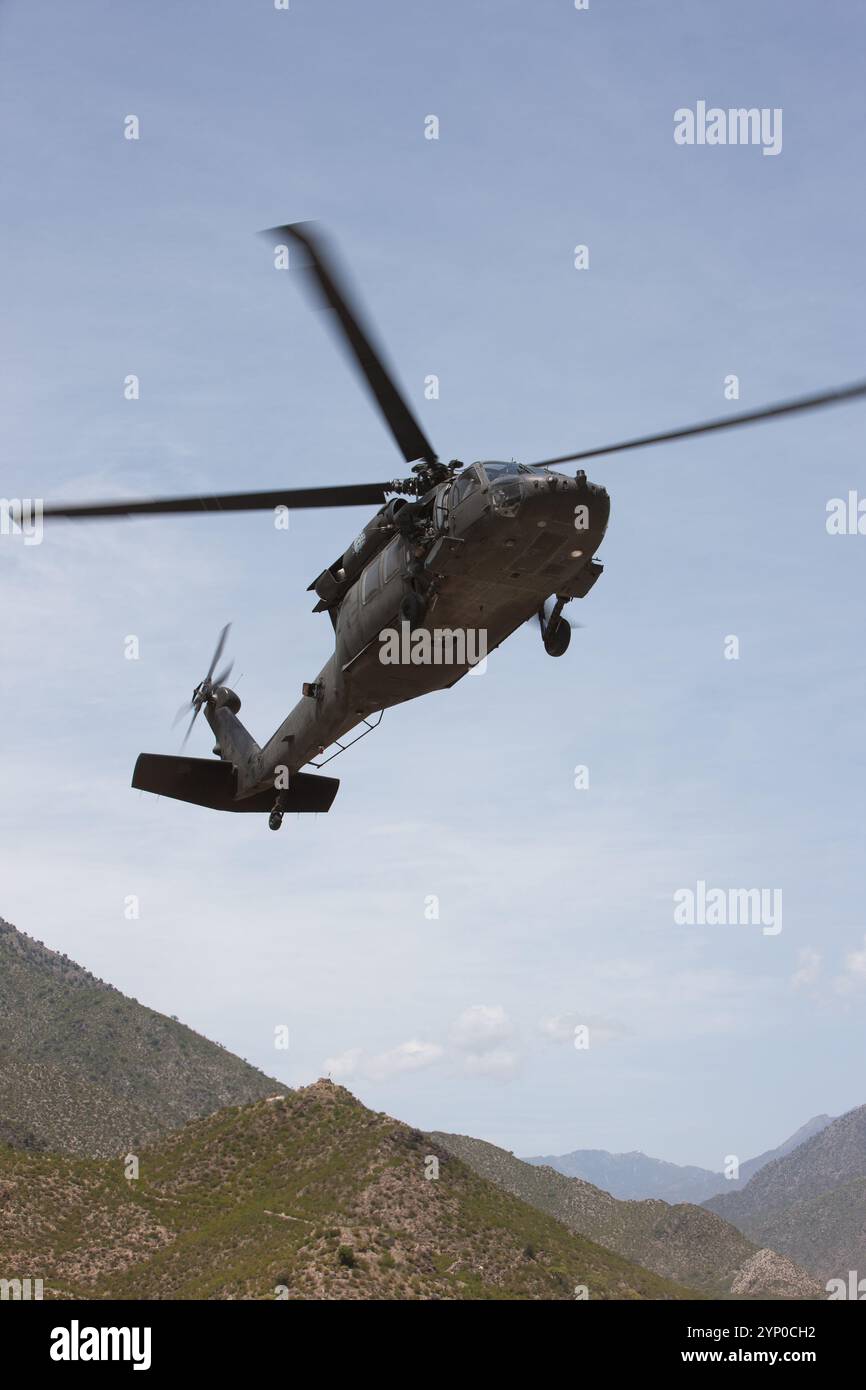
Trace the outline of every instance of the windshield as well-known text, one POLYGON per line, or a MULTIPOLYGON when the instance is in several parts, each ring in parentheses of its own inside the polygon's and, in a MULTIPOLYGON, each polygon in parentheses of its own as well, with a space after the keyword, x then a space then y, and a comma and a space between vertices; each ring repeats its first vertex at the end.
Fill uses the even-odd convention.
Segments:
POLYGON ((507 475, 513 475, 529 471, 524 465, 512 462, 486 462, 481 465, 488 480, 492 482, 507 475))
POLYGON ((547 473, 546 469, 512 461, 506 462, 495 461, 485 462, 480 465, 489 482, 493 482, 509 475, 542 475, 547 473))

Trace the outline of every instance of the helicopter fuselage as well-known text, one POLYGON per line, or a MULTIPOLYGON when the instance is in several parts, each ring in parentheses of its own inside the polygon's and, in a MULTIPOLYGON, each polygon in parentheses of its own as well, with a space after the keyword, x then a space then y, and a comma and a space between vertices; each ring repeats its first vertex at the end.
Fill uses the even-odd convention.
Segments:
POLYGON ((571 625, 561 616, 564 603, 587 594, 603 570, 594 553, 604 537, 611 509, 606 489, 589 483, 581 468, 572 479, 554 471, 562 466, 866 398, 866 381, 688 425, 551 457, 535 464, 443 462, 397 382, 316 225, 295 222, 268 229, 281 269, 297 253, 302 280, 325 308, 413 476, 382 481, 105 502, 63 503, 43 509, 43 518, 86 519, 208 512, 217 513, 377 505, 379 509, 345 552, 313 581, 317 612, 328 612, 334 631, 334 652, 271 739, 261 748, 239 719, 240 700, 225 684, 230 667, 216 674, 230 624, 222 629, 208 672, 193 691, 185 743, 202 710, 215 734, 217 760, 141 753, 131 783, 137 789, 222 811, 268 812, 270 829, 278 829, 286 812, 327 812, 337 792, 339 780, 302 772, 307 763, 322 767, 328 747, 344 752, 346 735, 382 710, 455 684, 529 618, 537 615, 545 652, 560 658, 570 645, 571 625))
POLYGON ((329 611, 334 627, 335 651, 270 740, 260 749, 236 716, 239 703, 231 691, 217 691, 207 713, 221 756, 235 764, 239 799, 261 791, 306 766, 370 715, 422 695, 452 686, 539 609, 551 594, 564 601, 587 594, 602 570, 594 555, 606 531, 610 508, 608 493, 579 473, 575 478, 514 464, 475 464, 402 510, 389 503, 379 512, 381 543, 376 547, 376 524, 368 524, 350 551, 310 586, 320 593, 336 589, 335 602, 320 601, 316 609, 329 611), (356 576, 350 569, 353 553, 365 561, 356 576), (407 603, 415 620, 405 617, 407 603))

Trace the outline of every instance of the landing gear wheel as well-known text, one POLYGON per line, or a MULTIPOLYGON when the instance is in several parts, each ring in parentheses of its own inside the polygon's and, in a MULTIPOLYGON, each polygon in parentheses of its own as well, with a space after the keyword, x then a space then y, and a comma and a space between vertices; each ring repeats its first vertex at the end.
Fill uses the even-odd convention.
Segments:
POLYGON ((569 646, 571 638, 571 627, 567 620, 559 618, 554 626, 549 625, 544 635, 544 648, 548 655, 558 657, 564 655, 569 646))
POLYGON ((276 831, 281 828, 284 813, 280 810, 275 808, 269 815, 269 830, 276 831))
POLYGON ((401 599, 399 610, 399 618, 401 623, 409 623, 410 630, 420 625, 423 621, 427 606, 424 600, 413 590, 408 590, 401 599))

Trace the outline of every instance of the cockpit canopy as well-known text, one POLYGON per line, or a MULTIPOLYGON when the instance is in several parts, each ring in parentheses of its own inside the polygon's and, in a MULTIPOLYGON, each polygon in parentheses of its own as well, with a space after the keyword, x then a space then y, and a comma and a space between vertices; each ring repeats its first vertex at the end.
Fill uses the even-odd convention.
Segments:
MULTIPOLYGON (((526 465, 513 461, 478 461, 467 467, 456 477, 450 496, 450 505, 455 508, 471 493, 484 483, 494 484, 506 485, 505 490, 515 491, 512 481, 522 475, 538 476, 550 476, 549 470, 526 465)), ((521 492, 518 486, 516 493, 521 492)))
POLYGON ((500 480, 509 475, 527 474, 536 476, 547 472, 548 470, 529 466, 512 460, 508 462, 498 461, 483 461, 478 465, 483 471, 488 481, 493 482, 500 480))
POLYGON ((489 482, 494 482, 508 475, 513 475, 523 471, 522 466, 514 461, 507 462, 493 461, 486 461, 479 464, 489 482))

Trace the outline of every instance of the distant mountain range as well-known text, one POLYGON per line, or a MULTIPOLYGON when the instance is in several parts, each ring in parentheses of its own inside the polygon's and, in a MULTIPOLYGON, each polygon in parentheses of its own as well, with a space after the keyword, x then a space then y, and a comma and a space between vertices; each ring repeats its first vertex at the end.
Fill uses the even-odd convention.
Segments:
POLYGON ((0 919, 0 1140, 19 1148, 106 1157, 153 1140, 198 1116, 285 1090, 280 1084, 182 1024, 135 1002, 59 953, 50 950, 0 919))
POLYGON ((745 1296, 788 1298, 819 1297, 818 1284, 791 1260, 754 1244, 731 1225, 699 1206, 687 1204, 671 1206, 660 1200, 622 1201, 583 1180, 566 1176, 549 1167, 532 1165, 491 1144, 465 1136, 434 1132, 430 1139, 504 1190, 562 1222, 565 1226, 665 1277, 687 1284, 708 1297, 745 1296))
POLYGON ((568 1230, 555 1219, 511 1197, 399 1122, 366 1109, 346 1091, 326 1081, 293 1093, 185 1026, 131 1000, 69 960, 0 921, 0 1279, 43 1278, 45 1296, 144 1298, 295 1298, 574 1299, 578 1287, 594 1299, 663 1299, 691 1297, 693 1293, 568 1230), (127 1176, 126 1155, 136 1159, 139 1176, 127 1176))
POLYGON ((756 1172, 769 1163, 786 1155, 831 1123, 832 1116, 820 1115, 811 1119, 779 1146, 741 1164, 738 1179, 727 1179, 724 1174, 696 1166, 683 1166, 650 1157, 640 1152, 613 1153, 603 1150, 578 1150, 559 1156, 528 1157, 523 1161, 533 1165, 550 1167, 566 1176, 583 1179, 622 1199, 659 1198, 669 1203, 688 1202, 701 1203, 718 1194, 735 1192, 745 1187, 756 1172))
POLYGON ((589 1298, 819 1297, 818 1279, 866 1266, 866 1107, 824 1125, 825 1116, 810 1123, 813 1135, 787 1154, 797 1137, 759 1160, 749 1183, 703 1206, 620 1199, 595 1186, 465 1136, 423 1134, 365 1106, 328 1080, 292 1093, 217 1044, 118 992, 71 961, 0 921, 0 1279, 43 1278, 46 1297, 573 1299, 585 1290, 589 1298))
MULTIPOLYGON (((693 1202, 724 1218, 757 1246, 766 1247, 790 1258, 824 1285, 833 1277, 847 1282, 850 1270, 866 1280, 866 1109, 863 1105, 835 1119, 825 1114, 812 1118, 781 1145, 741 1164, 739 1180, 727 1181, 722 1174, 696 1167, 684 1167, 650 1158, 641 1153, 613 1154, 599 1150, 579 1150, 566 1155, 525 1159, 525 1164, 592 1183, 621 1200, 659 1198, 668 1202, 693 1202)), ((631 1256, 652 1269, 673 1268, 642 1253, 631 1256)), ((615 1249, 637 1251, 633 1243, 618 1243, 595 1236, 615 1249)), ((689 1281, 696 1287, 703 1287, 699 1270, 689 1281)), ((591 1222, 580 1227, 588 1233, 600 1229, 591 1222)))
POLYGON ((767 1241, 824 1280, 834 1277, 845 1278, 852 1269, 866 1279, 866 1105, 840 1116, 793 1151, 762 1166, 741 1192, 719 1194, 705 1204, 709 1209, 723 1216, 754 1240, 767 1241))

